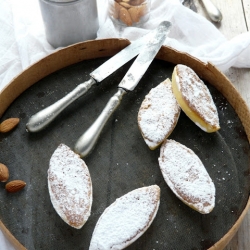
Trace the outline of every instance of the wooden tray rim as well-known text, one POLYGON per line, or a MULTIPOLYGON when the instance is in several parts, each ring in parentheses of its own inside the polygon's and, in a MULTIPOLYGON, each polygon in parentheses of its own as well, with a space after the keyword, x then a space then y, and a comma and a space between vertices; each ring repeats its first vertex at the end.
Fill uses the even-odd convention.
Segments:
MULTIPOLYGON (((60 49, 43 58, 29 67, 12 80, 0 93, 0 118, 15 99, 27 89, 38 81, 54 72, 63 68, 82 61, 97 58, 112 56, 131 43, 128 39, 110 38, 108 39, 101 39, 82 42, 60 49)), ((247 135, 249 142, 250 140, 250 128, 246 125, 250 123, 250 112, 246 103, 233 85, 226 76, 213 65, 210 63, 204 63, 189 54, 181 52, 167 46, 163 46, 155 58, 176 64, 181 63, 193 68, 199 76, 211 83, 216 82, 214 85, 228 100, 239 116, 247 135), (229 98, 233 95, 234 98, 229 98)), ((226 247, 226 246, 237 232, 250 206, 250 199, 248 199, 246 206, 239 218, 230 230, 217 242, 213 246, 208 249, 210 250, 220 250, 226 247)), ((10 232, 0 220, 0 228, 9 241, 13 244, 14 248, 18 250, 22 250, 26 249, 10 232)))

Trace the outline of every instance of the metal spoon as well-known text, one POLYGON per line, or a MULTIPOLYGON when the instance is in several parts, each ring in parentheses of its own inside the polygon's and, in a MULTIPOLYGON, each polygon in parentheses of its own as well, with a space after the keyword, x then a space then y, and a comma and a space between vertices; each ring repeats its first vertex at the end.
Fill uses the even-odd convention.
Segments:
POLYGON ((207 13, 211 19, 212 21, 216 22, 220 22, 222 19, 222 15, 220 11, 214 4, 211 0, 200 0, 202 1, 207 13))

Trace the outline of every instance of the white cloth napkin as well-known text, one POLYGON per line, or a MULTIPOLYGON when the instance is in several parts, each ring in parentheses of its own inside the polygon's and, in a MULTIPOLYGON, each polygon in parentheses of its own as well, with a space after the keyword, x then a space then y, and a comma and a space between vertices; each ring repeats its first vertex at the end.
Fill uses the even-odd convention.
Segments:
POLYGON ((48 43, 46 39, 43 23, 39 7, 38 0, 0 0, 0 59, 0 91, 5 86, 16 76, 33 63, 54 51, 54 49, 48 43))
MULTIPOLYGON (((223 71, 231 67, 245 67, 250 68, 250 33, 248 32, 237 36, 231 40, 227 40, 216 28, 213 24, 198 14, 181 5, 180 0, 152 0, 150 19, 143 27, 139 28, 130 27, 125 29, 116 29, 107 14, 107 8, 108 0, 97 0, 98 4, 99 19, 100 27, 98 31, 98 38, 119 37, 130 39, 132 41, 156 27, 161 21, 165 20, 172 21, 173 27, 168 37, 164 43, 178 50, 186 52, 196 57, 205 62, 211 62, 223 71)), ((55 51, 55 50, 46 40, 43 23, 39 7, 38 0, 0 0, 0 91, 15 77, 29 66, 38 60, 55 51)), ((0 231, 0 250, 11 250, 15 249, 7 242, 0 231)), ((83 28, 87 24, 82 24, 83 28)))
MULTIPOLYGON (((127 38, 132 41, 154 28, 163 20, 168 20, 172 22, 173 26, 168 38, 166 39, 165 44, 178 50, 186 52, 196 57, 205 62, 209 61, 224 71, 231 67, 250 67, 250 33, 248 32, 237 36, 229 41, 221 34, 213 24, 200 15, 185 7, 181 4, 179 0, 151 0, 151 13, 149 21, 141 28, 130 27, 125 29, 116 29, 107 14, 108 0, 97 0, 100 26, 98 33, 98 38, 117 37, 127 38)), ((55 50, 46 40, 43 24, 39 7, 38 0, 0 0, 0 81, 0 90, 10 82, 14 77, 36 61, 47 55, 55 50)))
POLYGON ((135 28, 131 27, 126 29, 120 28, 116 28, 106 13, 101 13, 100 18, 102 24, 98 32, 98 38, 117 37, 127 38, 132 41, 138 38, 149 30, 155 28, 161 21, 166 20, 172 22, 173 27, 169 35, 164 44, 172 47, 178 50, 186 52, 196 57, 205 62, 211 62, 224 72, 231 67, 250 68, 250 32, 245 33, 238 36, 229 41, 217 29, 212 23, 200 15, 195 13, 191 10, 181 5, 179 0, 152 0, 151 13, 150 19, 144 24, 143 28, 135 28))

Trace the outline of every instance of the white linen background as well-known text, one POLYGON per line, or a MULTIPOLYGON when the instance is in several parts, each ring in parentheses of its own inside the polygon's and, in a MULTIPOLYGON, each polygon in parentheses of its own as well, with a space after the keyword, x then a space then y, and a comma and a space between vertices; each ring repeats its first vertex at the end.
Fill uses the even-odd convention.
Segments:
MULTIPOLYGON (((211 62, 221 70, 225 71, 231 67, 250 68, 250 33, 248 32, 237 36, 229 41, 219 32, 213 24, 198 14, 181 5, 179 0, 152 0, 150 20, 141 28, 130 27, 125 29, 116 30, 113 24, 107 15, 107 4, 107 0, 97 0, 100 26, 98 33, 98 38, 119 37, 126 38, 132 41, 140 37, 151 29, 155 28, 161 21, 168 20, 172 22, 173 26, 169 35, 164 44, 172 47, 178 50, 186 52, 196 57, 205 62, 211 62)), ((44 28, 39 6, 38 0, 0 0, 0 91, 16 76, 36 61, 55 51, 55 50, 46 40, 44 28)), ((8 242, 0 231, 0 250, 12 250, 14 249, 8 242)))

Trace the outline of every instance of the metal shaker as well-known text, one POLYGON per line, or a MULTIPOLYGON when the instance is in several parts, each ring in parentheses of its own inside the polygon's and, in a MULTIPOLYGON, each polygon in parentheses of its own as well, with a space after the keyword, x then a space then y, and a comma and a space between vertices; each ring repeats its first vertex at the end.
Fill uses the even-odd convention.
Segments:
POLYGON ((44 22, 46 37, 48 42, 55 48, 67 46, 78 42, 95 39, 97 35, 97 31, 99 26, 96 0, 39 0, 40 7, 42 16, 44 22))

